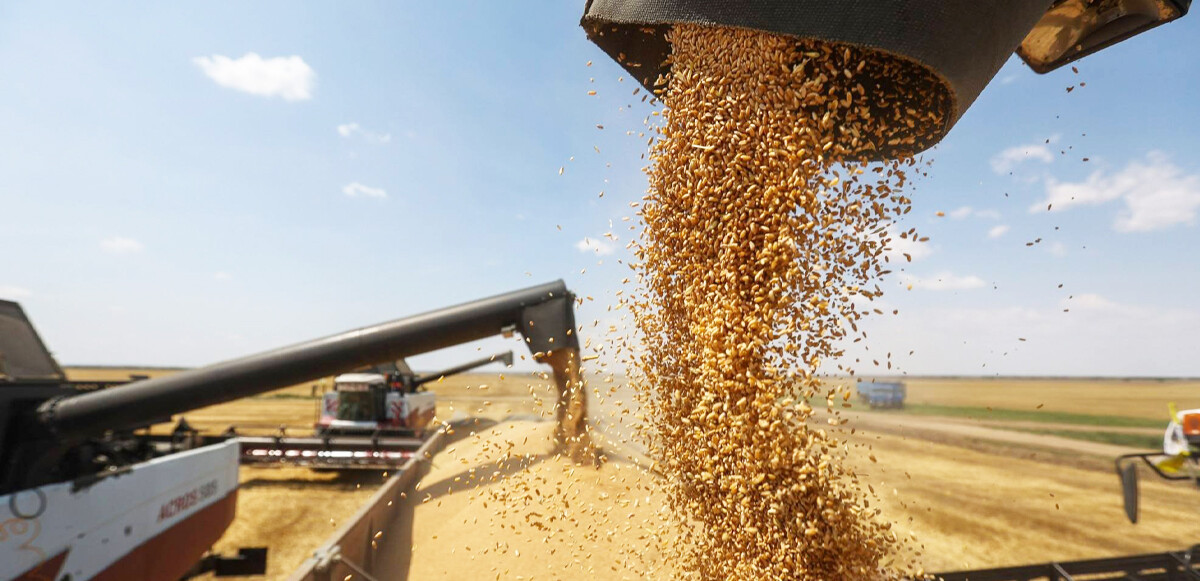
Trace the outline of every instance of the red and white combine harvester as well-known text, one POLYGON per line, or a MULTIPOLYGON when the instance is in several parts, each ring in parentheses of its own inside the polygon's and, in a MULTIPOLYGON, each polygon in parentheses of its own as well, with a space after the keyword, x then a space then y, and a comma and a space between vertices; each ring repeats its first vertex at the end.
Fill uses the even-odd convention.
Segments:
POLYGON ((69 382, 18 304, 0 300, 0 581, 173 581, 208 570, 224 576, 263 573, 267 556, 264 549, 243 549, 237 557, 225 558, 207 554, 235 517, 239 465, 248 450, 262 449, 272 462, 292 461, 326 467, 394 466, 409 455, 430 427, 430 394, 418 392, 421 383, 496 360, 511 361, 511 354, 474 362, 424 378, 405 372, 404 358, 492 336, 520 332, 536 359, 577 347, 572 296, 562 280, 185 372, 104 389, 69 382), (203 437, 181 423, 171 435, 150 434, 148 428, 187 411, 382 364, 385 387, 337 390, 338 411, 365 408, 385 421, 365 422, 370 432, 351 430, 332 421, 319 438, 240 438, 233 435, 203 437), (373 395, 366 406, 350 404, 364 393, 373 395), (400 403, 393 423, 389 408, 374 405, 400 403))
POLYGON ((323 394, 316 430, 316 436, 349 434, 370 435, 380 433, 421 437, 426 431, 435 416, 436 400, 434 394, 424 390, 425 384, 497 362, 502 363, 507 367, 513 364, 513 352, 507 351, 456 366, 436 373, 419 376, 412 371, 404 360, 338 376, 334 379, 333 390, 323 394))
POLYGON ((426 383, 497 362, 512 366, 513 355, 511 351, 463 364, 440 372, 421 376, 415 375, 403 359, 335 376, 333 390, 322 394, 313 437, 242 437, 241 459, 243 463, 261 465, 297 465, 326 470, 387 469, 397 467, 412 457, 431 433, 436 412, 436 396, 422 388, 426 383))
POLYGON ((372 434, 380 432, 401 433, 420 438, 435 416, 436 408, 435 394, 427 391, 421 392, 406 386, 404 381, 395 374, 374 372, 358 372, 336 376, 332 391, 324 393, 321 402, 321 412, 316 427, 316 435, 351 434, 372 434))

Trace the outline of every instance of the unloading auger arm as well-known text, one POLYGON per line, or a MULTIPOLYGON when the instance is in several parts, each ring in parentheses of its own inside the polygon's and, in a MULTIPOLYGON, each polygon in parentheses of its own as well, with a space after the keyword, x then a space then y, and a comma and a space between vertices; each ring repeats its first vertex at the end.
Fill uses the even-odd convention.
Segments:
POLYGON ((54 395, 38 403, 0 406, 0 493, 88 475, 96 470, 96 454, 85 454, 96 442, 158 422, 178 414, 373 365, 500 334, 520 332, 537 359, 564 348, 578 349, 573 308, 574 296, 561 280, 473 301, 168 376, 134 382, 120 387, 79 395, 54 395))

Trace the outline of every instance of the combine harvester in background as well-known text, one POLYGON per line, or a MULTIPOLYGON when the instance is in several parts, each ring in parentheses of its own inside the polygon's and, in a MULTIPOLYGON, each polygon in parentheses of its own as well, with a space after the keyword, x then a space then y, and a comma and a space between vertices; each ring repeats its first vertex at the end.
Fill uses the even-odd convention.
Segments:
POLYGON ((459 365, 436 373, 420 376, 413 372, 404 359, 360 369, 335 377, 333 389, 323 394, 318 404, 318 417, 313 436, 308 438, 289 438, 282 432, 276 437, 241 437, 241 460, 243 464, 266 465, 297 465, 323 470, 388 469, 396 468, 412 457, 432 433, 431 429, 436 413, 436 396, 422 387, 427 383, 497 362, 512 366, 513 353, 509 351, 459 365))
MULTIPOLYGON (((169 435, 152 435, 147 428, 188 411, 496 335, 520 332, 537 361, 552 363, 559 386, 570 384, 559 374, 571 370, 556 361, 579 361, 572 294, 558 281, 193 370, 98 391, 80 392, 68 381, 17 303, 0 301, 0 521, 0 581, 35 580, 173 581, 204 571, 241 575, 260 573, 265 569, 266 550, 245 550, 231 560, 205 555, 234 519, 238 486, 239 447, 253 438, 201 436, 186 428, 169 435)), ((340 436, 310 440, 308 449, 285 441, 287 448, 317 457, 327 454, 354 461, 373 461, 413 449, 411 439, 340 436)))
POLYGON ((419 376, 412 371, 405 359, 337 376, 334 380, 333 390, 323 394, 316 429, 316 436, 356 434, 369 436, 381 434, 422 437, 435 416, 436 400, 434 394, 425 390, 425 384, 497 362, 509 367, 513 364, 513 352, 507 351, 456 366, 437 373, 419 376))
POLYGON ((1131 453, 1116 458, 1116 469, 1121 482, 1125 512, 1131 523, 1138 523, 1139 503, 1138 478, 1137 466, 1139 460, 1161 478, 1174 481, 1191 481, 1200 487, 1200 409, 1178 410, 1171 404, 1170 409, 1170 421, 1164 434, 1162 452, 1131 453))

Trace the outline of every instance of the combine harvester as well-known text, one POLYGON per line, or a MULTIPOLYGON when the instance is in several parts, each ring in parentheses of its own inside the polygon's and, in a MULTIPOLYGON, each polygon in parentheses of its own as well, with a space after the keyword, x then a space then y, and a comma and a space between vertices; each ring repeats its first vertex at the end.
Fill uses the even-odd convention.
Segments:
POLYGON ((423 388, 425 384, 501 361, 507 368, 513 364, 513 353, 508 351, 459 365, 439 372, 422 376, 415 374, 404 359, 335 377, 332 391, 323 393, 315 435, 398 435, 422 438, 434 417, 436 401, 434 395, 423 388))
POLYGON ((508 351, 456 366, 437 373, 420 376, 413 373, 405 360, 338 376, 334 380, 333 391, 323 394, 320 415, 316 428, 316 436, 347 434, 372 435, 381 433, 422 437, 434 417, 436 400, 433 394, 424 390, 424 384, 498 362, 510 367, 513 363, 513 353, 508 351))
POLYGON ((427 383, 497 362, 512 366, 513 354, 508 351, 423 376, 413 373, 404 359, 357 370, 335 377, 332 391, 324 393, 319 403, 318 417, 313 436, 308 438, 288 438, 281 432, 278 437, 240 437, 242 463, 258 465, 297 465, 327 470, 368 469, 394 469, 412 457, 430 435, 436 408, 436 396, 422 387, 427 383))
MULTIPOLYGON (((572 293, 558 281, 185 372, 98 391, 82 392, 68 381, 17 303, 0 302, 0 499, 0 581, 68 580, 172 581, 204 571, 240 576, 264 571, 266 550, 243 550, 237 558, 205 556, 234 518, 238 485, 239 447, 255 439, 201 436, 186 428, 169 435, 152 435, 147 428, 188 411, 496 335, 520 332, 536 360, 552 362, 560 387, 574 380, 558 376, 573 369, 558 362, 578 360, 572 293)), ((303 439, 272 439, 272 454, 304 456, 337 465, 396 462, 411 457, 417 446, 432 454, 439 439, 437 433, 430 439, 353 435, 303 439)), ((391 484, 412 478, 424 463, 409 459, 391 484)))
POLYGON ((1139 514, 1138 466, 1139 461, 1147 466, 1160 478, 1172 481, 1190 481, 1200 487, 1200 408, 1178 411, 1173 404, 1170 408, 1170 420, 1164 434, 1162 451, 1127 454, 1116 458, 1116 470, 1121 482, 1125 512, 1131 523, 1137 523, 1139 514))

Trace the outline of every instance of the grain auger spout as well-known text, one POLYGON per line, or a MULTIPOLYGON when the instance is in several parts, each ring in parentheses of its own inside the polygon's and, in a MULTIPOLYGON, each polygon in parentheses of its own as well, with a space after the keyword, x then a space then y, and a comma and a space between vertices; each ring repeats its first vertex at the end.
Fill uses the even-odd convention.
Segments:
MULTIPOLYGON (((937 79, 937 100, 947 100, 947 112, 932 129, 917 127, 867 144, 862 154, 869 158, 892 158, 917 153, 939 143, 1015 51, 1035 72, 1045 73, 1187 14, 1192 0, 868 0, 851 2, 836 0, 588 0, 582 22, 589 38, 652 92, 663 87, 658 78, 671 75, 669 32, 675 24, 690 24, 754 30, 859 49, 884 51, 918 67, 937 79)), ((884 71, 860 73, 857 77, 878 102, 912 102, 913 93, 927 84, 917 75, 910 75, 911 86, 884 71)), ((873 112, 884 115, 886 105, 873 112)))

